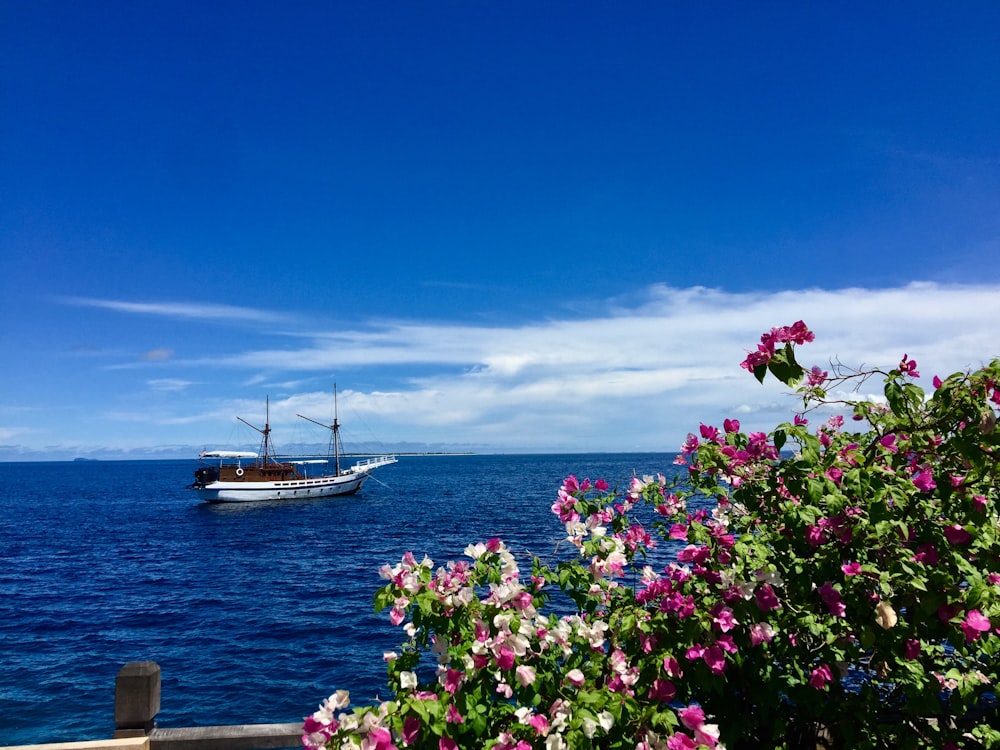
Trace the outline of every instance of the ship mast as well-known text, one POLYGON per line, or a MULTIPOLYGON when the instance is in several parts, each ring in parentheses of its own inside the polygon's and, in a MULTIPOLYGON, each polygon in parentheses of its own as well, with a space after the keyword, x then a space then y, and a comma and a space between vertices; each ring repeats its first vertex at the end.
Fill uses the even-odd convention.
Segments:
POLYGON ((257 427, 241 417, 237 416, 238 420, 250 427, 262 435, 261 450, 262 457, 260 462, 261 466, 266 465, 270 456, 272 449, 270 442, 269 411, 269 395, 266 400, 266 408, 265 425, 263 429, 257 427))
POLYGON ((332 425, 326 424, 300 414, 296 414, 301 418, 323 427, 331 431, 330 446, 328 450, 328 455, 332 454, 334 458, 336 475, 340 475, 339 455, 340 451, 339 422, 338 418, 337 393, 336 383, 334 386, 334 419, 332 425))

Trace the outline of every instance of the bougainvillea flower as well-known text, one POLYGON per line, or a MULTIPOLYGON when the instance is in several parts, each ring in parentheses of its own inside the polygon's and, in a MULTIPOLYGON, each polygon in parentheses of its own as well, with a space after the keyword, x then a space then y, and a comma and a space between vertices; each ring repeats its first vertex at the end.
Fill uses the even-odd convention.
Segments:
POLYGON ((773 589, 770 584, 764 584, 755 591, 755 597, 758 608, 765 612, 780 609, 780 603, 773 589))
POLYGON ((930 471, 921 471, 913 477, 912 482, 917 489, 923 492, 929 492, 937 487, 933 479, 932 475, 930 471))
POLYGON ((988 632, 991 627, 991 621, 978 610, 972 610, 967 613, 966 618, 960 625, 965 635, 966 643, 978 640, 984 632, 988 632))
POLYGON ((958 524, 955 524, 944 527, 943 532, 945 537, 951 544, 960 545, 964 545, 970 543, 974 538, 972 534, 958 524))
POLYGON ((815 689, 823 689, 832 679, 832 673, 829 667, 825 664, 820 664, 817 668, 813 669, 808 683, 815 689))

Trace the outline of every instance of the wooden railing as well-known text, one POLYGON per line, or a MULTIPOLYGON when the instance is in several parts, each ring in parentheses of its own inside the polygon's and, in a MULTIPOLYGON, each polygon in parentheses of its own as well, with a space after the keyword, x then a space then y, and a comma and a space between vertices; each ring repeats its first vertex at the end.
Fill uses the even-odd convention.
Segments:
POLYGON ((157 662, 142 661, 125 664, 116 676, 114 721, 116 728, 113 739, 107 740, 2 747, 2 750, 283 750, 287 748, 301 748, 302 723, 229 725, 180 728, 158 728, 154 722, 160 709, 161 675, 157 662))

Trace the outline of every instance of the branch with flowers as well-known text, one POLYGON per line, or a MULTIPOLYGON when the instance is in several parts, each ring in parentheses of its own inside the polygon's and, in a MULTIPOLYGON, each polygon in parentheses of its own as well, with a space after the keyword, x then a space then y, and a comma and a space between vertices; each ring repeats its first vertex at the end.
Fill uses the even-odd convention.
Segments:
POLYGON ((500 539, 468 546, 465 559, 437 567, 408 553, 397 566, 385 566, 375 603, 406 636, 400 651, 385 654, 392 700, 351 710, 346 693, 334 693, 304 724, 306 748, 556 750, 593 747, 636 750, 784 747, 918 748, 1000 747, 996 698, 1000 644, 1000 530, 996 414, 1000 399, 1000 359, 974 372, 936 378, 930 396, 917 385, 917 364, 906 356, 893 369, 829 373, 797 364, 795 349, 815 339, 802 321, 767 332, 741 365, 763 383, 769 373, 803 397, 803 413, 769 433, 743 432, 735 419, 701 427, 684 442, 672 477, 635 478, 620 492, 601 481, 566 478, 551 509, 563 524, 573 557, 550 565, 533 558, 527 571, 500 539), (884 380, 883 401, 828 399, 828 388, 878 376, 884 380), (807 418, 830 406, 846 407, 852 430, 838 413, 814 427, 807 418))

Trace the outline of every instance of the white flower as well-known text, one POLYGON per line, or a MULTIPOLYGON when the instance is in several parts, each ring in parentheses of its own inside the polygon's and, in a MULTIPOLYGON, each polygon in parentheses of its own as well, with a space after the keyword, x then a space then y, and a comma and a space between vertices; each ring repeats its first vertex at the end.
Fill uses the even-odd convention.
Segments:
POLYGON ((465 555, 474 559, 480 559, 487 551, 486 545, 482 543, 477 544, 471 544, 466 547, 464 551, 465 555))
POLYGON ((598 721, 601 727, 605 732, 609 732, 614 725, 614 717, 609 711, 602 711, 598 716, 598 721))
POLYGON ((417 675, 411 671, 402 671, 400 674, 400 686, 404 689, 414 689, 417 685, 417 675))
POLYGON ((387 663, 393 661, 398 658, 398 654, 393 651, 385 651, 383 654, 383 661, 387 663))

